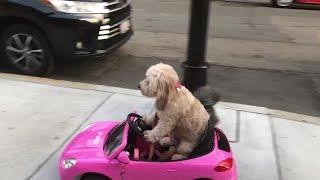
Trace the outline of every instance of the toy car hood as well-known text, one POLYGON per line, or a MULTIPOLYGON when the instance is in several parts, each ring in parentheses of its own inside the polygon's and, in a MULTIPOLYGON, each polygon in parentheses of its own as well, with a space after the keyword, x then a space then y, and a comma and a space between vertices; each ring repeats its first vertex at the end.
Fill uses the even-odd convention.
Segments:
POLYGON ((63 157, 70 156, 75 156, 78 158, 91 158, 95 157, 100 158, 105 157, 104 149, 104 145, 108 136, 108 134, 112 129, 112 128, 118 124, 117 122, 109 122, 111 121, 106 122, 102 121, 103 122, 97 122, 93 124, 91 124, 86 127, 78 134, 72 140, 65 148, 63 152, 64 152, 63 157))

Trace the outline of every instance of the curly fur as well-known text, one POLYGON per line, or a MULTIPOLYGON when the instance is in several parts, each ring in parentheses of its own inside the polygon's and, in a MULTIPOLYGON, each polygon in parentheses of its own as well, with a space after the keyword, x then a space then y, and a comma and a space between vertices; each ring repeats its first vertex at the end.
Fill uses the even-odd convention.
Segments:
MULTIPOLYGON (((196 99, 188 89, 182 86, 180 91, 176 90, 176 85, 179 81, 179 77, 173 68, 168 65, 160 63, 152 66, 147 70, 145 79, 139 83, 139 87, 143 95, 150 97, 156 97, 156 101, 155 105, 157 114, 159 118, 156 126, 150 131, 145 131, 144 135, 147 140, 153 143, 158 142, 162 145, 175 145, 176 151, 177 154, 173 155, 171 159, 179 159, 187 157, 192 152, 206 128, 209 119, 209 115, 198 99, 196 99)), ((154 118, 145 118, 145 121, 150 124, 154 118)))

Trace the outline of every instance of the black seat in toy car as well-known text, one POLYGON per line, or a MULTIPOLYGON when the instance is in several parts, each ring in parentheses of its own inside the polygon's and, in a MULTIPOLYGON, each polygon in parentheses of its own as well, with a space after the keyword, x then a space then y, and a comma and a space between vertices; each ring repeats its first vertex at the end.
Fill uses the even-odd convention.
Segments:
POLYGON ((193 158, 197 157, 202 156, 209 153, 213 151, 214 147, 214 137, 215 129, 213 124, 215 123, 210 119, 208 122, 208 126, 207 129, 200 139, 200 141, 196 148, 195 149, 191 154, 189 157, 189 158, 193 158))

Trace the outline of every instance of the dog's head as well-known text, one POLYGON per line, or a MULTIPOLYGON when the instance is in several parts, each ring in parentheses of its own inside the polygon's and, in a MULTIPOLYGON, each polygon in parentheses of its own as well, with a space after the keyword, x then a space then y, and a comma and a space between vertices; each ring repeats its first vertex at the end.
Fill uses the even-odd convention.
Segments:
POLYGON ((175 90, 175 86, 176 84, 179 80, 179 78, 175 70, 169 65, 160 63, 155 65, 154 65, 149 68, 146 73, 146 79, 142 80, 139 84, 138 86, 141 91, 143 95, 150 97, 156 97, 156 108, 159 110, 164 110, 165 107, 167 103, 169 94, 173 90, 175 90))

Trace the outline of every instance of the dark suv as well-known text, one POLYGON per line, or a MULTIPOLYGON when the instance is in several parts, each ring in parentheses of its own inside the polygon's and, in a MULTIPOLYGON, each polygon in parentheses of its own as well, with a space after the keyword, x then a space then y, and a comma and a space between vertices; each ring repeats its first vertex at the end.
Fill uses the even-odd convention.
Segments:
POLYGON ((1 60, 3 60, 18 72, 31 75, 44 75, 51 72, 54 68, 55 60, 82 57, 96 57, 105 55, 107 52, 122 45, 130 38, 133 33, 131 26, 131 4, 130 0, 0 0, 0 46, 1 60))

